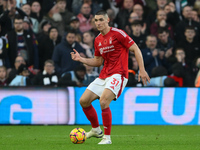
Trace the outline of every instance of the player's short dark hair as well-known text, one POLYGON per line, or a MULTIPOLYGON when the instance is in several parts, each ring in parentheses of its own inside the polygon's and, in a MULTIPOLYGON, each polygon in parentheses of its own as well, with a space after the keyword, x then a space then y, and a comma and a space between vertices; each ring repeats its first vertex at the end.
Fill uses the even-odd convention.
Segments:
POLYGON ((131 24, 131 26, 135 25, 133 26, 140 25, 142 26, 143 25, 142 21, 138 20, 134 20, 131 24))
POLYGON ((164 32, 169 33, 168 29, 165 27, 159 27, 158 30, 158 34, 160 34, 164 32))
POLYGON ((107 12, 105 10, 101 10, 97 11, 95 15, 105 15, 103 16, 107 15, 107 12))

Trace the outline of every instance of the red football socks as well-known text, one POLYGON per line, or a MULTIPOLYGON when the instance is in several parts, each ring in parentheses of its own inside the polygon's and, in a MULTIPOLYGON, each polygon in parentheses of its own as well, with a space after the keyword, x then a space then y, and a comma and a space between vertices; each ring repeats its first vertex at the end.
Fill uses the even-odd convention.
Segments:
POLYGON ((104 130, 104 134, 106 135, 110 135, 111 133, 111 128, 112 120, 112 116, 110 108, 109 107, 107 108, 102 110, 102 115, 104 130))
POLYGON ((88 106, 90 107, 84 108, 83 109, 83 110, 87 118, 91 123, 93 129, 94 128, 99 127, 99 124, 97 115, 96 111, 92 105, 88 106))

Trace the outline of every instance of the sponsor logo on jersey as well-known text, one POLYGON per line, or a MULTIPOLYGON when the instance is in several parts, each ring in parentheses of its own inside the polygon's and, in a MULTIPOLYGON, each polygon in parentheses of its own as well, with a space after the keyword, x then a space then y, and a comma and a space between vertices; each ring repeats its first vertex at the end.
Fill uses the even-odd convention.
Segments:
POLYGON ((101 54, 113 51, 115 50, 114 45, 110 45, 112 46, 103 47, 98 50, 100 50, 100 54, 101 54))
POLYGON ((102 45, 100 41, 98 46, 101 46, 102 45))

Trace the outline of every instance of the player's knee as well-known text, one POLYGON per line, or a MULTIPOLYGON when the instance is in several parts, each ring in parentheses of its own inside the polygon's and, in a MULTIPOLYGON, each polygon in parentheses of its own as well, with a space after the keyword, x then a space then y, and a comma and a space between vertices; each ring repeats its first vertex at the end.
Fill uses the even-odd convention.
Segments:
POLYGON ((83 98, 82 97, 79 101, 80 105, 84 108, 88 107, 89 106, 91 105, 87 102, 89 101, 87 101, 83 98))
POLYGON ((102 110, 108 107, 109 107, 109 105, 107 101, 105 100, 100 100, 100 105, 102 110))

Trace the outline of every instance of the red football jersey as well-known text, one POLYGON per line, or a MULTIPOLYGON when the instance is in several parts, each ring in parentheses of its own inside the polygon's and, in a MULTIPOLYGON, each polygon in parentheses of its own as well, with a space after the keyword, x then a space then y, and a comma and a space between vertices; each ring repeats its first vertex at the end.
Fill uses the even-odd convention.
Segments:
POLYGON ((95 49, 95 56, 102 56, 104 60, 104 66, 99 76, 99 78, 104 79, 114 74, 120 74, 128 79, 128 59, 129 47, 133 45, 134 43, 134 41, 122 30, 115 28, 111 27, 110 31, 105 35, 103 35, 100 33, 95 39, 94 45, 95 49))

